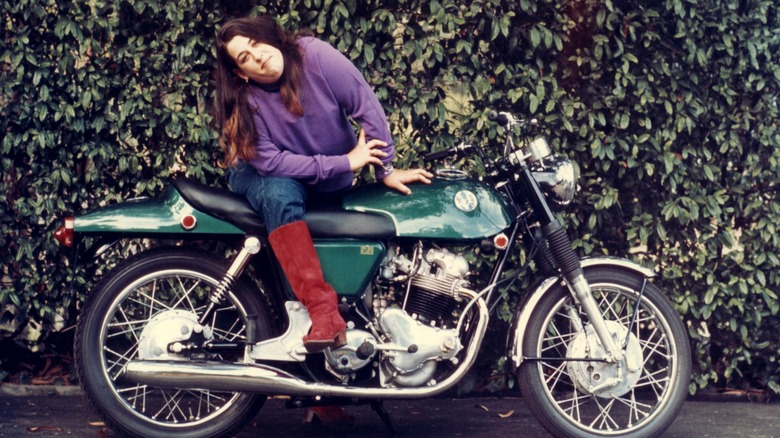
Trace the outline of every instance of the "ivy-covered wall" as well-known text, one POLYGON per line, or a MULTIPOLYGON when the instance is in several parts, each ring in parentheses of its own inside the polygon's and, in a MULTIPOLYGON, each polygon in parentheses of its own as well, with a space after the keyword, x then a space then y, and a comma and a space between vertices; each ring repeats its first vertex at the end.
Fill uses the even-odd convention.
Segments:
POLYGON ((689 327, 697 362, 692 391, 707 387, 767 388, 780 394, 779 246, 780 208, 776 198, 780 153, 778 146, 778 92, 780 88, 780 25, 774 0, 425 0, 271 0, 0 0, 0 161, 0 336, 39 344, 51 330, 72 325, 96 268, 82 267, 72 279, 68 253, 50 237, 64 216, 106 203, 158 193, 168 177, 183 173, 214 184, 222 184, 221 171, 214 165, 220 155, 210 123, 212 40, 218 26, 230 17, 271 12, 288 28, 307 27, 348 55, 370 80, 387 112, 398 143, 400 165, 417 164, 422 153, 447 147, 465 139, 486 147, 497 132, 486 120, 487 109, 502 109, 537 118, 554 147, 578 161, 582 175, 579 202, 567 218, 579 252, 626 256, 659 268, 661 285, 667 289, 689 327))

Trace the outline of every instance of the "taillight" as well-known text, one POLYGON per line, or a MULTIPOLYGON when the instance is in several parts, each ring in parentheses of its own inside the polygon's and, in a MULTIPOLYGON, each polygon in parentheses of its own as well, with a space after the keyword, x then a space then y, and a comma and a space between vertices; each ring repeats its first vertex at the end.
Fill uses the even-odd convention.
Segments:
POLYGON ((74 237, 74 217, 69 217, 65 219, 65 224, 57 229, 54 233, 54 238, 64 246, 70 247, 73 245, 74 237))

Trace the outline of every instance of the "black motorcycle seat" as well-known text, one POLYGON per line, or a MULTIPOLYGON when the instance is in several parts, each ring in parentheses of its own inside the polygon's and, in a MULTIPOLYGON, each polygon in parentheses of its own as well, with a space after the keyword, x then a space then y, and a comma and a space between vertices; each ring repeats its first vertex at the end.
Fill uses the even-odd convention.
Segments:
MULTIPOLYGON (((188 178, 178 178, 172 183, 182 197, 196 209, 232 224, 248 234, 261 235, 266 233, 265 227, 260 216, 251 206, 244 196, 235 193, 228 190, 208 186, 188 178)), ((322 210, 314 209, 306 212, 306 221, 313 238, 341 238, 384 239, 396 236, 395 225, 391 219, 379 214, 336 210, 322 210)))

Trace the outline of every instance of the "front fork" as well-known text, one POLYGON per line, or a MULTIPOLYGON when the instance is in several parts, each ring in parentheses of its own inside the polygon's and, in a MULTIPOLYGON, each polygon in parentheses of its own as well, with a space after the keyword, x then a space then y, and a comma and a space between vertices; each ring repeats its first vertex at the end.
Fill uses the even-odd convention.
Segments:
POLYGON ((548 243, 550 250, 557 265, 567 282, 567 286, 573 297, 581 306, 597 334, 602 345, 607 353, 606 362, 618 362, 623 356, 622 349, 614 342, 581 267, 579 258, 574 251, 570 240, 566 232, 549 206, 539 186, 528 167, 524 163, 521 167, 520 178, 522 188, 542 224, 542 232, 548 243))
MULTIPOLYGON (((552 222, 542 228, 543 233, 547 239, 550 251, 563 275, 566 280, 567 287, 575 300, 581 307, 595 331, 606 353, 605 362, 618 362, 623 356, 622 348, 615 342, 610 332, 581 267, 579 258, 573 250, 570 239, 556 218, 552 222)), ((575 316, 574 321, 579 320, 575 316)))
POLYGON ((606 352, 606 356, 604 360, 611 363, 618 362, 623 358, 624 354, 622 348, 616 343, 607 326, 600 309, 593 295, 590 287, 581 268, 578 272, 567 276, 567 286, 571 294, 580 305, 583 311, 587 316, 606 352))

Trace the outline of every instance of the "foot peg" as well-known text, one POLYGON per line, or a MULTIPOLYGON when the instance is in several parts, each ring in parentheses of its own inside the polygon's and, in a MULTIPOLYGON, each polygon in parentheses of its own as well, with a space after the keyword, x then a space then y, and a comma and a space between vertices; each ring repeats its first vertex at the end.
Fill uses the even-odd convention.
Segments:
POLYGON ((329 348, 337 348, 346 345, 347 341, 346 330, 341 330, 331 339, 308 339, 304 341, 304 348, 310 353, 317 353, 329 348))

